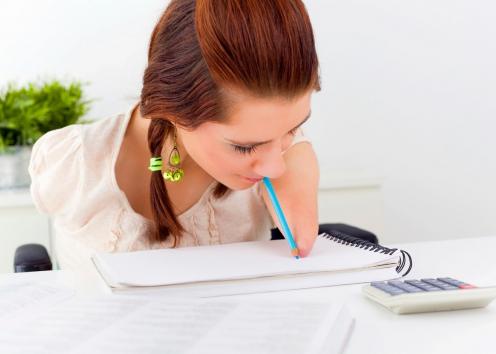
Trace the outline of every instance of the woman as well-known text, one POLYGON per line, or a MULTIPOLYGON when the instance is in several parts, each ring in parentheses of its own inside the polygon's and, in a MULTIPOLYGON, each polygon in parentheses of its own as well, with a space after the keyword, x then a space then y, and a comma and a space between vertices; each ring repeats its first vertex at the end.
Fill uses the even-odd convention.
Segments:
POLYGON ((178 247, 270 239, 270 228, 280 225, 260 179, 264 176, 271 178, 302 257, 309 254, 318 231, 317 205, 318 163, 311 146, 299 127, 309 118, 311 94, 319 88, 318 63, 311 24, 301 0, 172 0, 152 33, 140 101, 125 114, 84 125, 73 125, 47 133, 34 146, 30 166, 32 196, 38 209, 52 217, 55 233, 55 252, 61 268, 75 267, 86 261, 93 251, 114 252, 169 247, 178 247))

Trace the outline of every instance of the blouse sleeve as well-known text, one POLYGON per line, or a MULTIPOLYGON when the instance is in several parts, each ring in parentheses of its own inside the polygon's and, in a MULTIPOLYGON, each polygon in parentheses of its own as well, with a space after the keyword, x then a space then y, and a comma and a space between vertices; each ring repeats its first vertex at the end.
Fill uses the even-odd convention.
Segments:
POLYGON ((71 125, 66 127, 48 132, 35 142, 32 150, 29 167, 29 172, 31 179, 31 183, 30 190, 33 201, 36 207, 40 212, 51 215, 55 215, 61 213, 64 209, 70 205, 71 199, 78 187, 81 156, 81 125, 71 125))

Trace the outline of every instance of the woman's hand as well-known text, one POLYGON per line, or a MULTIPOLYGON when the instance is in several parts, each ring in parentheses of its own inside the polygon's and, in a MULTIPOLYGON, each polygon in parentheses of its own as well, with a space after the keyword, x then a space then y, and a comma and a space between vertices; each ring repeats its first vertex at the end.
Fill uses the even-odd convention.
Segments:
MULTIPOLYGON (((301 258, 309 255, 318 233, 318 200, 317 200, 319 177, 319 170, 317 158, 311 144, 307 142, 302 142, 294 145, 287 150, 284 155, 287 166, 286 172, 282 177, 271 180, 281 206, 298 247, 301 258)), ((281 226, 265 188, 262 188, 262 194, 266 205, 276 225, 283 234, 281 226)))

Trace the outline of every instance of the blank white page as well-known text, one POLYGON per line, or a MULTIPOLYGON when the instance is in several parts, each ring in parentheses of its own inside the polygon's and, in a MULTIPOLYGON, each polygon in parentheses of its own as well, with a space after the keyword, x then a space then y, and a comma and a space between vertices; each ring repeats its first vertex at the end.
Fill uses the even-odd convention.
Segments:
POLYGON ((102 274, 111 285, 118 286, 154 286, 191 283, 196 282, 254 278, 279 275, 312 273, 317 272, 361 269, 387 265, 391 266, 398 263, 398 254, 388 255, 378 252, 373 252, 352 246, 347 246, 318 236, 313 249, 308 257, 296 259, 291 256, 288 241, 282 240, 246 242, 207 246, 141 251, 125 253, 97 254, 92 258, 102 274))

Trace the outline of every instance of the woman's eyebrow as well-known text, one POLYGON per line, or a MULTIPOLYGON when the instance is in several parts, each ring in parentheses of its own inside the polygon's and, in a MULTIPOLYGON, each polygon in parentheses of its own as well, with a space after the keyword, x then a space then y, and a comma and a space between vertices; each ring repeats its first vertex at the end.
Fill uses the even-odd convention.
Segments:
MULTIPOLYGON (((224 139, 233 144, 241 146, 258 146, 269 143, 271 140, 259 142, 236 142, 232 140, 226 138, 224 139)), ((288 132, 288 133, 295 130, 305 123, 310 117, 311 115, 311 110, 308 114, 301 123, 300 123, 295 127, 288 132)))

